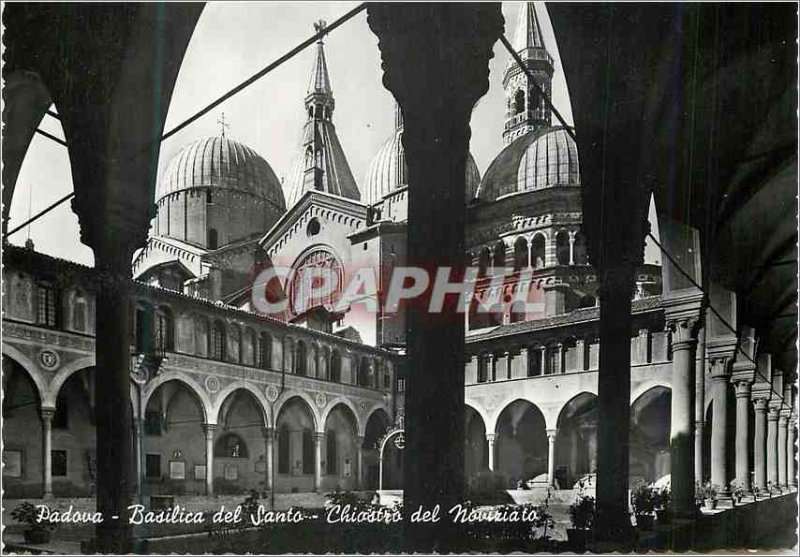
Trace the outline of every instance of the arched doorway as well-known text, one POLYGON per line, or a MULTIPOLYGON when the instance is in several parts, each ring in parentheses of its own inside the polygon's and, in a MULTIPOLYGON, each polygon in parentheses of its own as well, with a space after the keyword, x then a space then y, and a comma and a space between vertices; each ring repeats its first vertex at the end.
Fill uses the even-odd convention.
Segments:
POLYGON ((489 448, 484 421, 478 412, 467 404, 465 407, 465 478, 467 483, 481 472, 488 470, 488 452, 489 448))
MULTIPOLYGON (((379 461, 378 444, 392 423, 388 415, 383 409, 377 409, 370 414, 366 424, 363 447, 364 486, 368 489, 378 489, 379 483, 379 461)), ((390 470, 388 466, 384 470, 384 481, 388 476, 391 480, 390 485, 394 482, 393 472, 396 474, 396 470, 390 470)))
POLYGON ((3 426, 2 430, 3 444, 3 478, 4 496, 8 498, 37 498, 43 495, 42 452, 43 448, 42 425, 40 410, 41 406, 40 394, 33 380, 25 368, 4 353, 2 357, 3 379, 3 395, 2 406, 3 426))
POLYGON ((567 402, 560 412, 557 424, 557 435, 555 445, 555 478, 560 488, 569 489, 581 478, 587 475, 596 473, 597 423, 597 397, 593 394, 585 392, 577 395, 567 402))
POLYGON ((658 386, 650 389, 637 398, 631 407, 630 456, 630 482, 632 486, 639 478, 651 484, 670 473, 670 431, 671 409, 671 390, 663 386, 658 386))
POLYGON ((358 485, 358 442, 357 438, 358 428, 357 420, 351 409, 344 404, 339 403, 330 412, 325 421, 325 439, 323 449, 323 487, 326 491, 336 489, 349 490, 356 489, 358 485))
POLYGON ((144 493, 177 495, 186 494, 205 494, 206 475, 211 472, 215 478, 218 473, 206 470, 206 446, 203 425, 207 421, 201 400, 192 387, 180 380, 170 380, 158 386, 148 399, 145 409, 142 446, 144 493))
POLYGON ((547 472, 548 444, 545 419, 541 411, 531 402, 519 399, 506 406, 498 417, 495 433, 495 471, 506 478, 509 488, 516 488, 519 482, 527 482, 547 472))
POLYGON ((228 395, 221 405, 218 421, 217 439, 214 446, 215 492, 219 494, 236 494, 251 489, 259 489, 265 484, 267 468, 264 429, 267 424, 265 420, 263 407, 252 393, 244 389, 237 389, 228 395))
POLYGON ((315 461, 315 446, 314 435, 316 431, 316 424, 312 410, 306 401, 296 396, 289 399, 280 409, 276 422, 276 463, 275 490, 283 492, 309 492, 314 491, 314 481, 316 468, 315 461))

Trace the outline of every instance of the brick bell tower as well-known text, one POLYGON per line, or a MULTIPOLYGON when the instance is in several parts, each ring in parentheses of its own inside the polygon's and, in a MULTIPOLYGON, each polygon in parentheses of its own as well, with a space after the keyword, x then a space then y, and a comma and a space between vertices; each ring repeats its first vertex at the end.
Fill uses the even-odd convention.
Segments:
POLYGON ((517 26, 513 46, 535 78, 531 79, 523 72, 514 59, 510 59, 506 66, 503 81, 506 98, 506 108, 503 132, 504 143, 508 144, 531 131, 550 126, 551 120, 551 110, 535 85, 536 84, 551 98, 551 85, 554 68, 552 58, 546 49, 533 2, 520 3, 517 26))

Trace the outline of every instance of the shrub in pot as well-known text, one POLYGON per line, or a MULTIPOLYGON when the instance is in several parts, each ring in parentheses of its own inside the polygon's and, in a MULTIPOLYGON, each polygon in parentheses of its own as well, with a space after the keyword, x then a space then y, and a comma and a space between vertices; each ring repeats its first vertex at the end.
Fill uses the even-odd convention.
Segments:
POLYGON ((11 517, 18 522, 26 524, 27 528, 23 533, 26 542, 32 544, 40 544, 50 542, 51 531, 55 526, 47 521, 39 521, 39 510, 31 502, 24 502, 11 511, 11 517))
POLYGON ((659 523, 664 524, 670 523, 671 517, 669 510, 669 506, 671 498, 671 492, 670 487, 665 486, 654 492, 654 506, 657 518, 659 523))
POLYGON ((735 504, 740 504, 742 500, 746 493, 742 485, 738 480, 734 479, 729 483, 732 498, 735 504))
POLYGON ((718 500, 718 486, 708 481, 703 486, 702 493, 706 508, 711 509, 711 510, 716 509, 717 504, 718 500))
POLYGON ((570 506, 569 511, 572 528, 567 530, 568 542, 571 549, 576 552, 585 551, 587 542, 589 540, 594 523, 595 515, 595 499, 586 493, 584 489, 583 483, 580 483, 577 495, 575 500, 570 506))
POLYGON ((637 525, 644 529, 648 529, 652 528, 654 520, 653 513, 655 509, 655 504, 654 489, 644 481, 639 481, 633 488, 631 494, 631 505, 633 509, 637 525))

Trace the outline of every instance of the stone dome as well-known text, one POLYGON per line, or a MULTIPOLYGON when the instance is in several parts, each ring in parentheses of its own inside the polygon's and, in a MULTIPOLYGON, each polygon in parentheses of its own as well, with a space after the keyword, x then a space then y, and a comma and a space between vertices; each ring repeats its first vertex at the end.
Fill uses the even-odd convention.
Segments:
POLYGON ((580 186, 580 179, 577 146, 564 127, 559 126, 541 129, 527 134, 517 139, 504 148, 489 167, 478 190, 477 197, 485 201, 493 201, 506 195, 555 186, 580 186))
POLYGON ((234 140, 221 136, 200 138, 187 145, 171 159, 158 185, 156 202, 167 195, 183 190, 198 188, 218 188, 255 196, 268 202, 277 209, 285 211, 286 205, 280 182, 267 161, 251 148, 234 140))
MULTIPOLYGON (((371 161, 368 171, 364 189, 364 202, 368 204, 376 203, 389 193, 407 184, 407 170, 402 143, 403 128, 399 128, 383 145, 371 161)), ((466 173, 466 201, 472 200, 476 195, 480 182, 480 174, 471 153, 468 154, 466 173)))

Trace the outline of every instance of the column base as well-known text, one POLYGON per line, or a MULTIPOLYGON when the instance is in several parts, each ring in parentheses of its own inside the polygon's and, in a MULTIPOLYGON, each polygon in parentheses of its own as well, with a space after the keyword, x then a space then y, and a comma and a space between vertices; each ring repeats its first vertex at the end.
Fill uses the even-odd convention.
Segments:
POLYGON ((54 499, 54 496, 52 492, 46 492, 42 495, 42 499, 50 501, 54 499))
POLYGON ((717 508, 734 508, 734 502, 732 496, 726 493, 724 494, 719 494, 717 500, 717 508))

